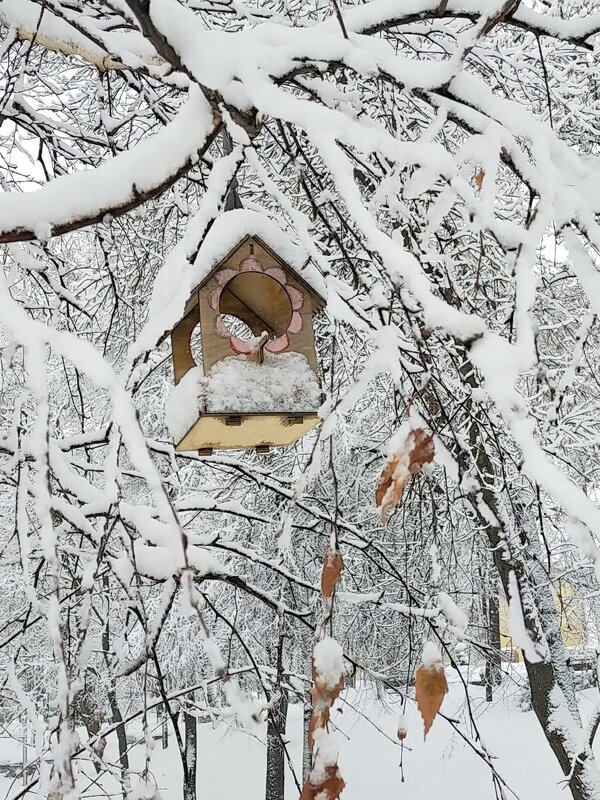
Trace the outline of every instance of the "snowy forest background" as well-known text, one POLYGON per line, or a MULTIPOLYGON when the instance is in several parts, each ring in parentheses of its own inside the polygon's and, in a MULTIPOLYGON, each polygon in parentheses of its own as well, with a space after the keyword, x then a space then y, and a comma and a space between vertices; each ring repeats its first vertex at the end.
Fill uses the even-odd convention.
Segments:
POLYGON ((7 798, 304 798, 499 798, 600 799, 598 730, 600 352, 600 11, 591 0, 0 0, 0 239, 3 270, 0 275, 0 796, 7 798), (321 383, 326 396, 319 426, 292 448, 176 454, 164 415, 173 381, 169 332, 182 314, 207 235, 234 203, 287 235, 319 277, 328 306, 314 318, 321 383), (434 453, 383 520, 374 493, 390 459, 406 457, 415 430, 432 437, 434 453), (415 671, 433 655, 436 670, 441 663, 450 688, 426 741, 415 701, 415 671))

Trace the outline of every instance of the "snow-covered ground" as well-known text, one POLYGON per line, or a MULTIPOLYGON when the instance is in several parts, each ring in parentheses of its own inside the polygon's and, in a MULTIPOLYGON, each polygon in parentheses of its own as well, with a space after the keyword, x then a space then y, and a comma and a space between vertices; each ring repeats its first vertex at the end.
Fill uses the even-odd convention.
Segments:
MULTIPOLYGON (((411 703, 406 712, 408 733, 403 750, 396 737, 400 708, 388 698, 382 703, 371 690, 348 689, 333 715, 340 751, 339 763, 347 785, 342 800, 396 800, 492 800, 496 795, 489 767, 444 719, 438 718, 424 743, 420 717, 411 703)), ((520 710, 514 691, 504 690, 490 705, 484 700, 484 688, 469 686, 469 693, 473 712, 484 743, 499 774, 520 800, 562 800, 565 796, 561 775, 532 712, 520 710)), ((264 730, 252 733, 222 725, 203 723, 198 726, 198 800, 249 800, 264 797, 265 746, 264 730)), ((152 753, 151 771, 164 800, 179 800, 181 796, 181 768, 174 737, 170 735, 168 748, 164 751, 158 738, 152 753)), ((441 710, 444 714, 460 721, 460 730, 471 737, 462 686, 456 675, 450 674, 450 690, 441 710)), ((289 710, 287 735, 289 751, 300 773, 301 739, 301 707, 293 704, 289 710)), ((0 796, 8 800, 21 790, 22 784, 3 777, 0 781, 0 796)), ((591 712, 598 695, 596 688, 580 693, 583 714, 591 712)), ((142 769, 145 749, 141 742, 131 748, 130 757, 134 768, 142 769)), ((5 739, 0 739, 0 752, 18 759, 22 748, 5 739)), ((82 778, 80 786, 84 797, 98 797, 98 786, 82 778)), ((286 800, 297 799, 298 793, 288 770, 286 800)), ((116 743, 110 740, 105 754, 112 763, 116 763, 116 743)), ((143 737, 140 723, 128 729, 128 737, 143 737)), ((89 761, 81 764, 82 770, 97 779, 89 761)), ((154 733, 160 734, 153 712, 150 717, 154 733)), ((0 764, 13 759, 0 758, 0 764)))

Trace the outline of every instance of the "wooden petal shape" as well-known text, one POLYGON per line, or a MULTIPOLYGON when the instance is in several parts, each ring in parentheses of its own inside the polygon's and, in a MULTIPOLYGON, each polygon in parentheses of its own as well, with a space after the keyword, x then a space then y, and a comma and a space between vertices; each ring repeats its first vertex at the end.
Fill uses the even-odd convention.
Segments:
POLYGON ((291 333, 298 333, 302 330, 303 321, 302 316, 296 311, 294 311, 289 325, 288 330, 291 333))
POLYGON ((219 307, 219 303, 222 291, 222 288, 219 288, 212 291, 209 297, 209 303, 210 307, 214 310, 218 310, 219 307))
POLYGON ((256 258, 252 257, 248 257, 241 262, 240 267, 240 272, 247 272, 251 271, 256 272, 263 272, 263 266, 256 258))
POLYGON ((304 303, 304 295, 298 290, 293 287, 288 285, 286 289, 291 301, 293 310, 297 311, 303 307, 304 303))
POLYGON ((222 316, 219 314, 216 319, 216 329, 218 333, 222 336, 228 337, 230 336, 230 332, 224 324, 222 316))
POLYGON ((216 277, 217 283, 222 287, 230 280, 236 275, 238 274, 236 270, 228 268, 219 272, 216 277))
POLYGON ((287 334, 286 334, 270 341, 266 344, 265 349, 272 353, 276 353, 284 351, 289 345, 289 340, 287 334))
POLYGON ((279 268, 274 267, 266 270, 266 274, 278 281, 280 284, 285 285, 286 283, 286 275, 284 271, 279 268))
POLYGON ((243 340, 238 338, 234 336, 231 336, 230 341, 231 346, 234 351, 235 352, 240 355, 249 355, 254 353, 254 344, 248 341, 243 340))

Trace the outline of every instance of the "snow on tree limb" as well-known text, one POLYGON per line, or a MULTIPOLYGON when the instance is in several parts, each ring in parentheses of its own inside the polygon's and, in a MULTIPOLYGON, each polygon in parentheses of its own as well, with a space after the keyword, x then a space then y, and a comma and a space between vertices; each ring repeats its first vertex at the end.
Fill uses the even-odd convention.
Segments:
MULTIPOLYGON (((426 726, 436 717, 436 737, 449 725, 505 788, 480 734, 458 648, 485 655, 493 694, 501 671, 498 597, 505 592, 510 622, 523 649, 535 715, 574 798, 591 800, 600 776, 590 746, 598 715, 582 721, 556 607, 565 583, 596 620, 598 601, 599 283, 597 86, 593 55, 600 21, 591 1, 579 0, 563 8, 493 0, 377 0, 328 4, 289 0, 274 14, 270 3, 95 0, 88 2, 0 0, 0 20, 9 30, 2 48, 4 90, 0 240, 5 243, 0 295, 2 403, 0 453, 1 551, 0 604, 3 650, 12 666, 2 699, 13 718, 36 709, 28 668, 40 675, 41 767, 53 761, 65 789, 85 780, 82 751, 93 758, 101 791, 117 795, 127 783, 127 738, 139 719, 151 762, 146 710, 164 702, 184 774, 192 760, 176 730, 178 713, 252 720, 269 713, 269 759, 286 758, 285 724, 276 716, 289 698, 306 700, 313 666, 313 762, 303 797, 337 797, 343 785, 329 718, 350 665, 397 696, 411 685, 415 641, 438 640, 464 679, 465 717, 437 717, 444 687, 437 658, 425 668, 436 667, 433 691, 426 690, 426 726), (324 392, 323 426, 291 448, 269 452, 177 453, 165 425, 164 402, 173 384, 168 334, 200 281, 249 232, 266 238, 328 301, 313 323, 324 392), (405 441, 372 503, 385 442, 407 425, 424 436, 421 448, 405 441), (109 748, 122 746, 123 762, 102 756, 100 731, 82 729, 90 704, 103 713, 109 748), (434 458, 428 479, 415 481, 386 529, 376 514, 399 500, 408 479, 434 458), (233 188, 244 209, 222 214, 233 188), (49 686, 59 705, 50 714, 49 686)), ((194 330, 189 355, 200 366, 201 346, 194 330)), ((40 797, 49 794, 48 776, 40 772, 40 797)))
POLYGON ((37 191, 20 193, 13 192, 0 195, 0 242, 11 242, 35 239, 45 242, 52 237, 128 212, 166 190, 180 177, 185 174, 209 145, 215 133, 216 122, 209 105, 198 90, 191 90, 189 99, 173 121, 152 137, 94 169, 56 178, 37 191))
POLYGON ((115 45, 120 51, 117 56, 111 51, 100 46, 98 40, 102 40, 104 33, 101 28, 82 30, 63 16, 56 15, 51 8, 44 8, 42 13, 39 5, 29 0, 0 0, 0 22, 16 33, 17 37, 66 56, 77 56, 101 70, 114 70, 135 69, 141 66, 158 66, 162 61, 136 32, 131 28, 125 36, 109 34, 107 38, 107 45, 115 45))

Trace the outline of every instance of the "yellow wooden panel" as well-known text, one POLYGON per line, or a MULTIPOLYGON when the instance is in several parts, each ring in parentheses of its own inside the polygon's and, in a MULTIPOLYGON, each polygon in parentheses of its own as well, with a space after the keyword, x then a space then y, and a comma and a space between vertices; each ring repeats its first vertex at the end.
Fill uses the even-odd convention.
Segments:
POLYGON ((212 280, 199 293, 199 312, 201 331, 203 372, 206 376, 213 365, 224 358, 234 355, 230 345, 229 338, 221 336, 216 332, 216 313, 211 307, 209 301, 211 291, 217 287, 217 280, 212 280))
POLYGON ((197 306, 191 309, 173 329, 171 334, 172 348, 172 354, 174 370, 175 383, 177 384, 189 370, 195 367, 196 363, 191 352, 190 343, 191 336, 195 327, 199 323, 198 308, 197 306))
POLYGON ((237 415, 205 414, 200 417, 193 427, 176 447, 177 452, 195 451, 207 448, 220 449, 247 449, 262 445, 279 446, 290 445, 298 440, 319 423, 320 419, 316 414, 257 414, 237 415), (228 425, 226 421, 228 417, 239 417, 239 425, 228 425), (302 421, 290 425, 290 419, 302 417, 302 421))

